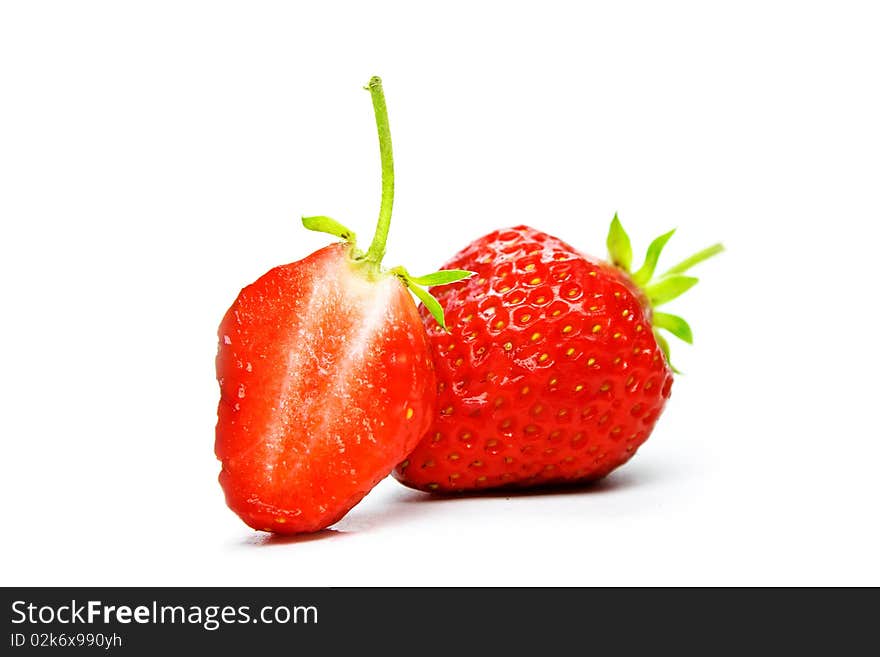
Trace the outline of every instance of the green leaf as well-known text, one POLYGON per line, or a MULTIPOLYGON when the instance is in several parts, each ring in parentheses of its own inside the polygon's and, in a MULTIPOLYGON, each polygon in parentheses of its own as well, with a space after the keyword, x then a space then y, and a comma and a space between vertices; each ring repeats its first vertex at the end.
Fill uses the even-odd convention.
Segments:
POLYGON ((675 374, 682 374, 672 363, 670 357, 670 349, 668 341, 665 338, 660 332, 655 330, 654 332, 654 336, 669 366, 675 374))
POLYGON ((678 316, 659 312, 654 312, 652 325, 656 328, 664 329, 685 342, 689 344, 693 344, 693 337, 691 329, 687 322, 682 318, 678 316))
POLYGON ((330 234, 343 239, 351 243, 355 242, 356 236, 354 232, 337 221, 327 216, 313 216, 311 217, 302 217, 302 223, 305 228, 309 230, 330 234))
POLYGON ((666 303, 676 298, 686 292, 696 284, 699 279, 692 277, 680 275, 672 275, 672 276, 660 278, 654 283, 643 288, 652 306, 656 307, 666 303))
POLYGON ((658 261, 662 251, 668 241, 675 232, 675 228, 667 233, 655 239, 648 248, 644 263, 640 269, 633 275, 633 282, 640 287, 648 283, 653 276, 658 261))
POLYGON ((693 255, 671 268, 663 274, 664 277, 674 274, 681 274, 697 264, 704 261, 725 250, 723 244, 717 243, 693 255))
POLYGON ((449 330, 445 323, 444 311, 439 303, 427 290, 412 283, 412 281, 406 281, 410 290, 414 293, 425 306, 437 322, 439 326, 448 332, 449 330))
POLYGON ((632 256, 632 249, 630 239, 619 220, 616 212, 611 223, 606 241, 610 260, 616 266, 627 272, 630 271, 632 256))
MULTIPOLYGON (((398 276, 404 283, 426 307, 437 322, 445 331, 450 332, 445 323, 444 312, 438 301, 425 289, 419 286, 416 281, 403 266, 397 266, 390 270, 392 274, 398 276)), ((435 275, 433 274, 421 278, 423 279, 435 275)), ((467 275, 471 275, 471 272, 466 272, 467 275)), ((448 270, 450 272, 461 270, 448 270)))
POLYGON ((418 285, 428 287, 426 286, 444 285, 459 281, 474 275, 474 272, 463 270, 453 270, 442 270, 429 274, 417 277, 409 277, 410 281, 418 285))

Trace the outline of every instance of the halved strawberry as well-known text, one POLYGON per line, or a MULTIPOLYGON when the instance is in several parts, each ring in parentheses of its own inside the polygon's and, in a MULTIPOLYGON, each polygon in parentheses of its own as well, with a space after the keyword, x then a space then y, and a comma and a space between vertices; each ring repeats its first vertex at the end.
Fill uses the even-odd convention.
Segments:
POLYGON ((393 199, 393 164, 386 109, 379 77, 369 83, 379 132, 383 182, 382 204, 376 234, 366 254, 356 248, 354 233, 329 217, 304 217, 305 228, 326 232, 345 239, 294 263, 274 268, 242 290, 220 324, 216 367, 221 393, 214 451, 223 464, 219 478, 229 506, 251 527, 284 534, 316 531, 335 523, 385 476, 415 445, 432 419, 436 393, 436 382, 425 331, 410 290, 428 305, 443 326, 443 311, 420 285, 436 285, 465 278, 469 272, 446 271, 419 278, 410 277, 404 269, 381 270, 393 199))

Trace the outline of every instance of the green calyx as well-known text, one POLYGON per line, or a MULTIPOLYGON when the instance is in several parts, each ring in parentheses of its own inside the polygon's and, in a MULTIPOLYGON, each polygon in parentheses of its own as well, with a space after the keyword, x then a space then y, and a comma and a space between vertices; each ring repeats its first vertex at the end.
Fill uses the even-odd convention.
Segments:
POLYGON ((381 166, 382 189, 379 216, 372 242, 365 253, 357 248, 355 232, 333 219, 325 216, 302 217, 303 226, 310 230, 326 233, 342 239, 350 244, 353 261, 372 279, 380 276, 393 275, 399 278, 425 306, 443 329, 447 330, 443 310, 439 303, 426 288, 430 286, 449 284, 471 276, 473 272, 458 270, 443 270, 423 276, 413 277, 401 266, 386 271, 380 266, 385 253, 392 212, 394 192, 394 174, 392 145, 386 104, 381 79, 374 75, 364 89, 370 92, 378 131, 381 166))
POLYGON ((681 373, 671 364, 668 341, 660 331, 664 330, 689 344, 693 344, 693 335, 689 324, 681 317, 663 312, 657 312, 656 308, 677 298, 696 285, 699 279, 684 274, 693 266, 723 251, 724 247, 719 243, 702 250, 655 277, 655 272, 662 250, 674 233, 674 229, 655 239, 648 247, 644 263, 637 271, 631 272, 632 258, 632 249, 630 240, 616 213, 610 227, 607 242, 609 258, 614 265, 629 275, 633 283, 642 290, 652 312, 652 324, 655 338, 672 370, 677 373, 681 373))

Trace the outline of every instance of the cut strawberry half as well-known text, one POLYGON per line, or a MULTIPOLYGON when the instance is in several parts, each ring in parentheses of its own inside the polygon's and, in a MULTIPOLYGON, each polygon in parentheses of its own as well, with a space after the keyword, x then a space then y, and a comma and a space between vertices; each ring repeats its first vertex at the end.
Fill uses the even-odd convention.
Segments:
POLYGON ((425 331, 410 290, 430 307, 440 325, 444 325, 442 309, 421 286, 461 280, 470 272, 448 271, 413 278, 401 267, 388 271, 381 269, 393 203, 393 168, 390 136, 381 81, 373 77, 369 85, 378 127, 382 165, 382 202, 376 234, 366 254, 357 249, 354 232, 329 217, 304 217, 304 227, 341 237, 344 241, 325 247, 302 260, 274 268, 242 290, 220 324, 216 368, 221 391, 214 452, 223 465, 219 477, 228 504, 250 527, 285 534, 317 531, 334 523, 356 504, 414 447, 432 419, 436 393, 436 382, 425 331))

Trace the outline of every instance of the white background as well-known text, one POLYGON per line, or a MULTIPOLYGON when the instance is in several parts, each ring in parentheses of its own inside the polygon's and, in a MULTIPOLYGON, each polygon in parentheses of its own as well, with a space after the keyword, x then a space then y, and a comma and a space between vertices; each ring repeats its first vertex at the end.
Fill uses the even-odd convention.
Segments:
POLYGON ((0 270, 3 282, 0 361, 2 540, 0 579, 4 585, 307 585, 880 584, 878 518, 877 224, 880 219, 880 118, 878 13, 870 2, 608 3, 447 3, 5 2, 0 7, 0 270), (472 239, 498 227, 528 222, 601 256, 608 221, 617 210, 639 250, 670 226, 680 229, 668 248, 667 264, 719 239, 729 251, 698 269, 703 282, 673 307, 695 326, 695 346, 673 345, 682 376, 652 438, 632 462, 592 491, 436 501, 387 479, 331 531, 300 539, 275 539, 249 530, 223 504, 212 447, 218 390, 213 371, 217 323, 239 289, 273 266, 301 258, 327 241, 299 228, 300 214, 330 214, 369 238, 378 207, 379 167, 370 96, 360 88, 373 73, 384 77, 395 147, 398 193, 387 262, 429 272, 472 239))

